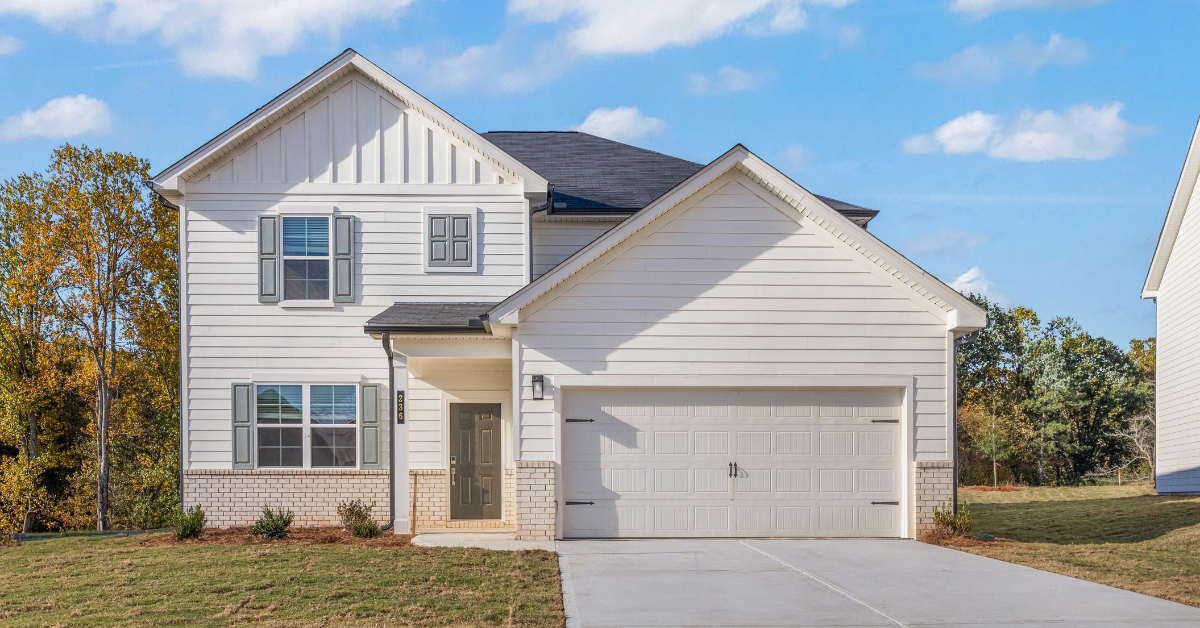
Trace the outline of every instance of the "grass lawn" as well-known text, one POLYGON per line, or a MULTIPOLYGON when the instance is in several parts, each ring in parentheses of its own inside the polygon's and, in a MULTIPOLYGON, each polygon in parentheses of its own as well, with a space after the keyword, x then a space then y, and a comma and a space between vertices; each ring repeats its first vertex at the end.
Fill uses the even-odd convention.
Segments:
POLYGON ((1200 607, 1200 497, 1158 497, 1150 486, 1099 487, 1025 488, 1015 492, 986 492, 964 488, 959 499, 970 504, 975 533, 997 536, 997 542, 962 540, 942 543, 956 549, 1200 607))
POLYGON ((502 552, 471 549, 373 546, 369 545, 264 543, 251 545, 209 544, 147 546, 147 537, 120 538, 66 538, 25 543, 17 547, 0 547, 0 626, 225 626, 242 621, 264 626, 561 626, 564 622, 557 558, 552 552, 502 552))

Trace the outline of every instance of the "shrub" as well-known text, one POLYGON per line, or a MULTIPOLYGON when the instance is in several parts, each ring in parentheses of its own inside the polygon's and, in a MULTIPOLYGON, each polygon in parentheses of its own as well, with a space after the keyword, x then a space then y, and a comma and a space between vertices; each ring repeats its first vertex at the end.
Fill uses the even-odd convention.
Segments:
POLYGON ((343 524, 354 536, 364 538, 373 538, 381 534, 381 529, 371 516, 371 512, 375 505, 374 501, 369 504, 357 499, 349 502, 344 501, 339 503, 337 510, 343 524))
POLYGON ((173 523, 177 539, 181 540, 189 538, 198 538, 204 530, 206 522, 206 517, 200 506, 196 505, 186 510, 179 508, 173 514, 173 523))
POLYGON ((962 503, 957 514, 955 514, 952 501, 948 500, 940 507, 935 507, 934 514, 934 521, 935 527, 940 528, 954 536, 959 536, 969 533, 972 527, 972 523, 968 503, 962 503))
POLYGON ((294 513, 289 510, 284 510, 282 506, 275 512, 269 506, 264 504, 262 508, 262 513, 259 518, 250 529, 249 535, 252 539, 258 536, 273 540, 284 539, 290 534, 290 527, 294 519, 294 513))

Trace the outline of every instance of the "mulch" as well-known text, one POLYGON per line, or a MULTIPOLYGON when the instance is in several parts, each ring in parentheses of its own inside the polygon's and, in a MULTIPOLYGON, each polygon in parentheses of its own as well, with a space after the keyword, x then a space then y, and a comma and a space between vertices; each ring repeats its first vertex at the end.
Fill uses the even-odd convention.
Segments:
POLYGON ((977 486, 967 486, 962 488, 965 490, 977 491, 984 492, 1016 492, 1022 490, 1021 488, 1009 485, 990 486, 986 485, 981 485, 977 486))
POLYGON ((284 539, 276 540, 249 537, 249 527, 239 527, 219 529, 205 529, 199 537, 180 540, 171 533, 152 535, 137 544, 146 547, 153 547, 220 544, 227 545, 321 545, 334 544, 397 549, 401 548, 418 547, 411 544, 412 535, 386 533, 371 539, 355 537, 347 529, 335 527, 302 527, 292 528, 288 537, 284 539))

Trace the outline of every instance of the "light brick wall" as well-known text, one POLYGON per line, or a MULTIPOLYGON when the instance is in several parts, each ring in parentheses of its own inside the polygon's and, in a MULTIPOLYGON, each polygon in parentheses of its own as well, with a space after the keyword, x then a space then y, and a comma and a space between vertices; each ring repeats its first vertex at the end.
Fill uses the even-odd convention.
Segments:
POLYGON ((934 509, 941 506, 953 498, 953 463, 949 461, 928 461, 914 463, 915 468, 914 479, 915 531, 918 534, 933 527, 934 519, 934 509))
POLYGON ((184 472, 184 507, 200 505, 204 511, 209 525, 218 528, 250 526, 258 519, 263 504, 291 509, 295 514, 294 526, 318 526, 341 525, 336 510, 339 502, 360 499, 368 503, 375 501, 373 516, 381 524, 387 522, 389 509, 389 472, 372 470, 257 469, 253 470, 188 470, 184 472))
POLYGON ((417 528, 444 527, 448 519, 447 471, 442 469, 427 469, 425 470, 410 470, 410 474, 415 480, 415 489, 413 493, 415 515, 412 522, 417 528))
POLYGON ((546 461, 516 461, 515 493, 517 520, 517 540, 554 540, 556 525, 557 504, 555 490, 555 463, 546 461))

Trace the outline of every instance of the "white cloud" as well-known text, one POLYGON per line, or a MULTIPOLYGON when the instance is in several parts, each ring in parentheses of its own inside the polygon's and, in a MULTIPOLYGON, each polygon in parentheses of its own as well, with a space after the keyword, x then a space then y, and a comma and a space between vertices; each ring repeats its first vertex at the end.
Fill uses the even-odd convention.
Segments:
POLYGON ((838 37, 839 45, 843 48, 852 48, 856 46, 861 42, 863 34, 863 30, 861 26, 855 25, 844 25, 839 28, 838 33, 838 37))
POLYGON ((144 35, 155 36, 162 45, 175 51, 179 63, 188 75, 252 80, 257 76, 259 60, 264 56, 283 55, 295 49, 311 34, 325 34, 332 38, 347 27, 362 20, 390 18, 414 0, 218 0, 0 0, 0 14, 26 16, 53 30, 74 32, 86 38, 128 42, 144 35))
POLYGON ((0 34, 0 57, 8 56, 14 54, 22 49, 23 45, 20 39, 7 34, 0 34))
POLYGON ((974 293, 985 297, 990 301, 1002 305, 1006 304, 1007 299, 995 290, 995 286, 980 267, 974 266, 953 281, 949 285, 962 294, 967 295, 974 293))
POLYGON ((917 255, 953 255, 966 253, 990 242, 992 238, 991 234, 979 232, 970 232, 959 230, 941 229, 933 233, 908 238, 903 247, 905 252, 917 255))
POLYGON ((661 119, 643 115, 637 108, 624 106, 609 109, 601 108, 593 110, 581 124, 575 126, 571 129, 622 142, 635 141, 649 135, 661 132, 665 127, 665 122, 661 119))
POLYGON ((802 170, 812 165, 813 159, 809 151, 802 146, 798 145, 791 145, 783 152, 782 164, 786 169, 794 171, 802 170))
POLYGON ((692 93, 700 95, 713 95, 739 91, 749 91, 766 84, 771 78, 771 73, 766 71, 746 71, 730 65, 725 65, 718 70, 716 76, 712 77, 699 74, 691 74, 689 82, 689 88, 692 93))
POLYGON ((1053 8, 1066 10, 1094 6, 1104 3, 1108 0, 954 0, 951 6, 953 12, 965 15, 974 19, 981 19, 1000 12, 1019 9, 1040 9, 1053 8))
POLYGON ((1038 162, 1063 159, 1080 160, 1102 160, 1113 156, 1123 149, 1130 135, 1140 130, 1121 118, 1123 103, 1115 102, 1097 106, 1085 103, 1073 106, 1062 113, 1051 111, 1022 111, 1013 122, 1002 123, 996 115, 975 111, 951 120, 930 133, 912 136, 902 142, 901 149, 909 153, 943 152, 949 154, 984 153, 993 158, 1027 162, 1038 162))
POLYGON ((11 142, 31 138, 56 139, 67 138, 81 135, 107 132, 111 126, 112 115, 106 103, 82 94, 74 96, 57 98, 49 101, 37 110, 29 110, 23 111, 0 122, 0 140, 11 142))
POLYGON ((1019 36, 1009 42, 993 46, 971 46, 938 63, 924 63, 916 65, 915 72, 919 78, 943 81, 952 85, 982 85, 999 83, 1008 75, 1014 73, 1033 74, 1046 65, 1078 65, 1088 58, 1088 49, 1083 41, 1065 38, 1061 33, 1052 33, 1045 45, 1036 44, 1027 37, 1019 36))
POLYGON ((559 78, 576 60, 576 56, 552 42, 531 46, 507 37, 491 44, 468 47, 460 53, 441 57, 431 55, 422 47, 403 48, 395 57, 405 77, 417 77, 422 85, 452 91, 472 90, 478 92, 512 93, 530 90, 559 78))

